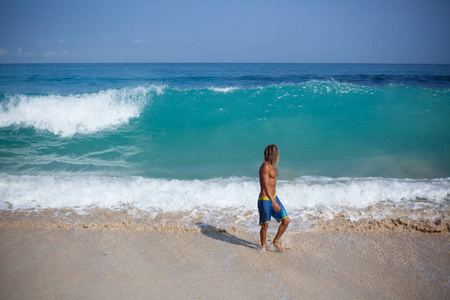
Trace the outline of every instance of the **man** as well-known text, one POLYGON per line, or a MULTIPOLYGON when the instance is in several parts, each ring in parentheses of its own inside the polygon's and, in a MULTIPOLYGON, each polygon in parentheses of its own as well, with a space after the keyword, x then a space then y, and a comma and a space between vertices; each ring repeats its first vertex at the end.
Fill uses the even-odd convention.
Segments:
POLYGON ((268 225, 272 216, 279 222, 281 222, 276 235, 271 244, 281 251, 285 250, 280 244, 280 238, 286 230, 290 222, 290 220, 284 208, 276 194, 276 181, 278 173, 276 166, 279 161, 279 151, 276 145, 272 144, 266 147, 264 151, 264 161, 259 170, 260 185, 261 189, 258 200, 258 209, 260 217, 260 222, 261 228, 260 232, 261 242, 261 246, 264 250, 266 247, 266 241, 268 225))

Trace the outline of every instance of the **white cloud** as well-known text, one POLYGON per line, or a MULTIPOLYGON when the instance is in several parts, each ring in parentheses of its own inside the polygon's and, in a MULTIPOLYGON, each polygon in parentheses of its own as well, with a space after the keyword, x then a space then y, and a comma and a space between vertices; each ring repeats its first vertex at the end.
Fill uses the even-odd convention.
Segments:
POLYGON ((45 58, 46 57, 61 56, 66 56, 70 55, 70 52, 67 50, 66 50, 62 52, 50 51, 48 51, 43 54, 45 58))
POLYGON ((65 42, 64 39, 60 39, 56 42, 59 44, 61 44, 65 42))
POLYGON ((0 49, 0 56, 3 56, 7 54, 8 52, 8 51, 1 48, 0 49))
POLYGON ((23 49, 21 48, 17 48, 17 54, 15 55, 20 56, 35 56, 34 53, 31 52, 23 49))
POLYGON ((55 51, 48 51, 44 53, 45 58, 46 57, 49 57, 54 56, 59 54, 55 51))
POLYGON ((133 41, 135 44, 145 44, 149 43, 145 40, 141 40, 138 39, 133 41))

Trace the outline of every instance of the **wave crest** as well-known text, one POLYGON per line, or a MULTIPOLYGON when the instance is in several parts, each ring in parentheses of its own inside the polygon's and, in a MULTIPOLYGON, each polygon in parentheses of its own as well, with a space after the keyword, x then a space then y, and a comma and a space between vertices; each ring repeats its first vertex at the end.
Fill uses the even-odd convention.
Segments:
POLYGON ((94 93, 64 96, 60 95, 26 95, 22 94, 6 96, 0 107, 0 127, 16 126, 23 127, 32 127, 38 131, 47 131, 63 137, 68 137, 78 134, 89 134, 127 124, 133 118, 139 117, 148 100, 149 95, 153 90, 158 94, 162 93, 163 87, 143 87, 116 89, 111 89, 94 93))
POLYGON ((226 88, 218 87, 209 87, 208 89, 213 91, 216 92, 221 93, 225 93, 234 92, 232 91, 239 89, 236 87, 224 87, 226 88))

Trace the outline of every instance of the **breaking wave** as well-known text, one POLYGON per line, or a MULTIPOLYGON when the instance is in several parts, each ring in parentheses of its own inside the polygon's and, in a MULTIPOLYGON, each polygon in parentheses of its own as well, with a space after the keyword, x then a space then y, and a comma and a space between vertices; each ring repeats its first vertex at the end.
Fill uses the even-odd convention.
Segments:
POLYGON ((137 118, 151 98, 151 92, 162 92, 162 87, 137 87, 135 88, 113 89, 92 93, 73 95, 29 95, 19 94, 7 96, 2 102, 0 108, 0 127, 16 126, 21 127, 31 127, 38 131, 47 131, 63 137, 70 137, 76 134, 89 134, 117 127, 126 124, 133 118, 137 118))

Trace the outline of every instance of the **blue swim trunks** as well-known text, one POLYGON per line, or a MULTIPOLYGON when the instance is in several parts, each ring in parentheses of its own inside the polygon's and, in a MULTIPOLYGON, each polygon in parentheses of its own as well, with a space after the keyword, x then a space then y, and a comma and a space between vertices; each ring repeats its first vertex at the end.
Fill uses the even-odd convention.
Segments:
POLYGON ((258 209, 260 217, 259 225, 270 222, 271 216, 272 216, 279 222, 288 216, 284 207, 277 196, 276 194, 274 197, 277 203, 280 207, 280 211, 275 211, 273 206, 272 203, 268 197, 259 197, 258 200, 258 209))

